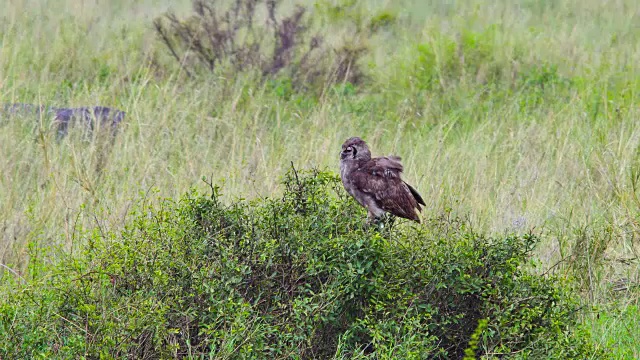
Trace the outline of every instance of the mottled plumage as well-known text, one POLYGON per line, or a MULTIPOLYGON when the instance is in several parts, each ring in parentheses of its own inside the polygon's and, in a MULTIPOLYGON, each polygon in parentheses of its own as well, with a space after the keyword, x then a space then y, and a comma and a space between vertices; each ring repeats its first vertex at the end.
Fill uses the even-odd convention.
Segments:
POLYGON ((371 220, 381 217, 385 212, 414 221, 419 222, 418 212, 422 209, 420 205, 425 205, 424 201, 417 191, 401 179, 403 168, 400 157, 394 156, 372 158, 367 144, 361 139, 356 136, 348 139, 342 146, 340 165, 340 173, 343 184, 348 193, 367 209, 371 220))

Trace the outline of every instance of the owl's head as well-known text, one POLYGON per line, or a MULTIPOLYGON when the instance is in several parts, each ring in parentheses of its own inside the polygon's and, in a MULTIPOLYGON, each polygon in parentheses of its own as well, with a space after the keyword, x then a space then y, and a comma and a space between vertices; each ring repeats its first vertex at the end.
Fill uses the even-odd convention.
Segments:
POLYGON ((371 154, 369 149, 367 145, 361 138, 357 137, 351 137, 345 141, 345 142, 342 146, 342 150, 340 154, 341 160, 371 160, 371 154))

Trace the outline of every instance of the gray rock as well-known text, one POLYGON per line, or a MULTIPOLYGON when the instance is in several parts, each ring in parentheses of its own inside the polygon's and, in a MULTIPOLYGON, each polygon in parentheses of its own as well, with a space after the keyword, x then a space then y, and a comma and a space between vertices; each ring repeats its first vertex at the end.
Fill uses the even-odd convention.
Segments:
POLYGON ((13 104, 5 104, 0 113, 0 119, 4 119, 14 116, 34 116, 39 119, 42 116, 52 119, 58 140, 68 135, 69 128, 73 126, 79 126, 84 130, 90 133, 100 128, 108 131, 115 137, 120 123, 124 121, 126 113, 117 109, 102 106, 71 108, 61 108, 42 105, 17 103, 13 104))
POLYGON ((55 110, 54 122, 56 123, 57 133, 59 138, 66 136, 70 125, 82 125, 84 129, 88 130, 92 132, 98 128, 102 128, 111 132, 114 137, 116 135, 119 124, 124 120, 125 112, 119 110, 101 106, 93 107, 67 108, 59 108, 55 110))

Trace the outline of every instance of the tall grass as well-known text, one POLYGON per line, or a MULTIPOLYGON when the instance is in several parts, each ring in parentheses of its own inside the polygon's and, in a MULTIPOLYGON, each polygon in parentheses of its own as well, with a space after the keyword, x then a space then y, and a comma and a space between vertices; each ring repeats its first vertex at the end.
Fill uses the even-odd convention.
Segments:
MULTIPOLYGON (((223 78, 221 74, 187 80, 153 33, 152 20, 171 8, 183 17, 190 13, 190 1, 18 1, 4 3, 0 23, 0 96, 3 103, 20 102, 68 106, 101 105, 117 107, 127 112, 126 123, 112 148, 76 135, 57 143, 46 119, 16 118, 0 119, 0 262, 23 274, 30 246, 73 247, 75 228, 98 223, 122 224, 131 204, 152 190, 174 198, 193 186, 203 186, 202 175, 224 183, 226 197, 256 198, 277 192, 279 179, 292 161, 299 166, 337 169, 339 144, 353 134, 368 140, 375 154, 397 154, 403 157, 406 178, 417 185, 427 203, 426 217, 433 217, 446 210, 469 216, 478 227, 491 232, 536 230, 544 238, 537 255, 548 268, 574 270, 592 301, 608 299, 611 283, 624 277, 632 285, 638 283, 638 180, 640 130, 637 125, 640 82, 640 32, 636 26, 640 5, 632 0, 612 2, 567 0, 552 2, 522 1, 467 2, 371 1, 341 8, 338 0, 319 1, 316 10, 348 9, 324 12, 325 23, 351 22, 356 15, 367 19, 390 13, 391 23, 366 40, 370 52, 362 62, 370 78, 366 85, 328 87, 318 99, 302 93, 284 97, 278 85, 257 83, 251 75, 223 78)), ((626 296, 636 302, 638 293, 631 285, 626 296)), ((330 43, 344 34, 325 32, 330 43)))

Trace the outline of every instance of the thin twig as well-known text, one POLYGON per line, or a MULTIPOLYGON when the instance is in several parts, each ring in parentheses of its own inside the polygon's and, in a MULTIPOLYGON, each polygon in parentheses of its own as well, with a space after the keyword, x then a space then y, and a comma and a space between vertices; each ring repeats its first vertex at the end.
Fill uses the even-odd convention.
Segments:
MULTIPOLYGON (((189 78, 193 77, 189 70, 185 67, 181 59, 177 53, 160 19, 153 20, 153 23, 155 28, 162 40, 168 48, 170 52, 179 64, 189 78)), ((173 21, 169 14, 167 14, 167 18, 171 21, 173 21)), ((173 17, 177 20, 177 18, 173 17)))
POLYGON ((0 263, 0 266, 6 269, 20 279, 26 284, 27 282, 25 278, 23 277, 16 271, 4 264, 0 263))

